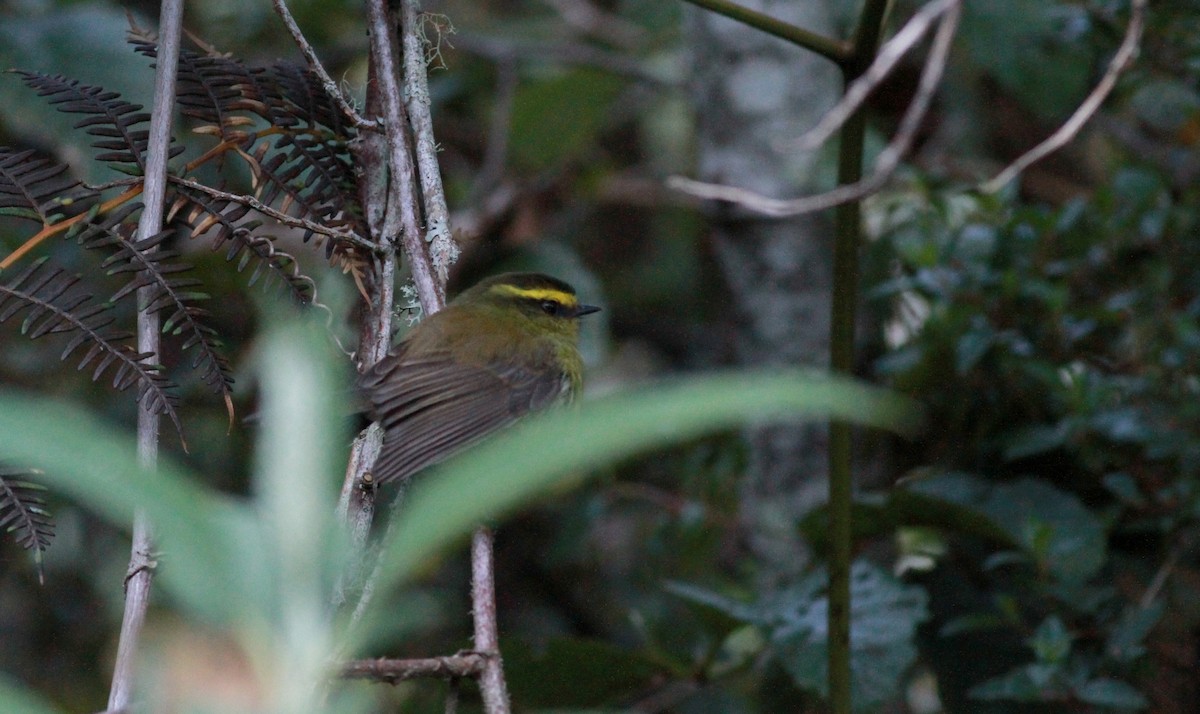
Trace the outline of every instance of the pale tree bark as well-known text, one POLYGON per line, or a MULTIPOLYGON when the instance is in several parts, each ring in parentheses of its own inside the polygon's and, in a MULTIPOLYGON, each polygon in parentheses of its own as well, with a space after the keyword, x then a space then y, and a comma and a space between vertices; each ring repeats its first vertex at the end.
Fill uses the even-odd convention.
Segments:
MULTIPOLYGON (((697 110, 697 171, 699 179, 750 188, 771 196, 790 196, 818 188, 813 181, 815 155, 780 149, 780 144, 812 127, 840 96, 841 82, 836 66, 824 58, 735 21, 699 9, 688 8, 686 29, 692 49, 690 90, 697 110)), ((710 236, 719 265, 730 293, 733 351, 740 363, 807 365, 824 368, 828 364, 833 232, 828 216, 818 215, 779 220, 760 218, 732 210, 711 222, 710 236)), ((755 429, 747 433, 750 458, 739 497, 753 553, 777 576, 794 572, 804 564, 802 545, 796 531, 796 519, 826 498, 828 431, 820 425, 755 429)), ((739 3, 805 29, 832 36, 829 2, 782 0, 748 1, 739 3)))

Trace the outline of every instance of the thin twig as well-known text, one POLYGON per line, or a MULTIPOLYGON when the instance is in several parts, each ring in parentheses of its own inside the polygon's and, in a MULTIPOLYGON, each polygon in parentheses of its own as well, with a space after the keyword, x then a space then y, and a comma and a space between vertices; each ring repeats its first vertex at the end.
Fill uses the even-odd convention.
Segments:
POLYGON ((483 670, 487 657, 481 653, 468 652, 449 656, 414 659, 372 659, 351 661, 342 666, 340 677, 346 679, 366 679, 393 684, 414 679, 427 678, 441 678, 452 679, 477 676, 483 670))
POLYGON ((1158 597, 1169 577, 1177 565, 1182 553, 1182 548, 1177 545, 1170 552, 1139 600, 1139 606, 1143 609, 1149 608, 1158 597))
POLYGON ((932 26, 939 21, 952 5, 956 4, 961 0, 937 0, 922 7, 890 40, 880 47, 878 54, 865 73, 851 84, 836 105, 825 114, 815 126, 796 139, 783 143, 782 147, 801 151, 812 151, 828 141, 865 102, 870 95, 893 71, 896 66, 913 47, 925 37, 932 26))
POLYGON ((1076 137, 1083 127, 1099 109, 1116 84, 1120 77, 1137 56, 1145 23, 1145 16, 1148 0, 1131 0, 1131 17, 1123 39, 1100 81, 1067 121, 1049 137, 1032 149, 1021 156, 993 178, 981 185, 980 190, 986 193, 994 193, 1004 188, 1025 169, 1066 145, 1076 137))
POLYGON ((774 217, 786 217, 823 210, 846 203, 859 200, 876 192, 885 185, 911 147, 922 120, 927 112, 945 69, 950 47, 957 28, 961 12, 962 0, 949 0, 943 13, 934 42, 922 71, 916 95, 906 111, 895 136, 877 157, 870 176, 856 182, 843 185, 824 193, 793 199, 775 199, 745 188, 703 182, 679 176, 668 177, 667 186, 700 198, 730 202, 755 212, 774 217))
MULTIPOLYGON (((361 370, 366 371, 386 356, 391 344, 397 258, 396 249, 385 230, 388 211, 388 139, 384 134, 365 131, 350 147, 360 171, 359 190, 366 225, 381 254, 367 278, 369 303, 361 325, 358 355, 361 370)), ((350 588, 367 588, 362 576, 367 571, 369 554, 367 544, 370 527, 374 517, 377 491, 368 476, 382 444, 382 428, 372 424, 352 445, 337 514, 347 523, 351 547, 347 568, 339 576, 330 602, 335 610, 344 607, 351 595, 350 588)), ((376 116, 382 103, 379 85, 374 79, 376 68, 373 63, 369 68, 366 110, 370 116, 376 116)))
POLYGON ((290 216, 279 211, 251 196, 223 191, 193 180, 177 176, 169 176, 168 181, 204 193, 214 198, 244 205, 287 226, 312 232, 372 253, 381 253, 380 247, 370 241, 350 232, 336 230, 306 219, 290 216))
MULTIPOLYGON (((180 48, 184 0, 162 0, 160 15, 160 33, 153 105, 147 147, 147 158, 143 189, 145 202, 138 221, 138 241, 146 241, 161 232, 165 210, 166 181, 176 90, 176 73, 180 48)), ((138 645, 147 610, 155 566, 152 525, 143 509, 135 511, 130 563, 125 582, 125 604, 116 660, 109 695, 108 710, 128 709, 132 699, 138 645)), ((158 363, 161 344, 161 325, 158 312, 146 309, 155 298, 155 288, 147 286, 138 289, 137 339, 139 352, 150 355, 148 363, 158 363)), ((146 400, 141 400, 138 412, 137 441, 139 460, 144 466, 152 468, 158 460, 159 414, 146 400)))
POLYGON ((338 519, 346 523, 349 531, 351 553, 350 564, 340 575, 335 585, 331 603, 335 611, 347 604, 351 588, 361 587, 367 560, 365 556, 375 509, 375 489, 370 470, 382 447, 383 431, 379 423, 373 423, 356 438, 351 447, 347 470, 337 508, 338 519))
MULTIPOLYGON (((351 622, 357 622, 361 620, 374 596, 376 584, 382 576, 384 561, 376 555, 374 565, 371 572, 363 582, 359 593, 359 597, 351 617, 351 622)), ((397 484, 396 492, 389 510, 390 516, 386 530, 379 542, 390 542, 399 521, 399 514, 406 499, 411 479, 404 479, 397 484)))
POLYGON ((510 714, 510 705, 499 647, 494 578, 493 545, 493 533, 488 527, 479 527, 473 535, 471 545, 472 573, 472 598, 474 625, 474 646, 476 651, 487 657, 479 677, 479 687, 486 714, 510 714))
POLYGON ((272 0, 273 6, 304 56, 309 67, 318 77, 329 96, 333 98, 345 115, 357 129, 378 129, 379 125, 377 121, 367 119, 361 116, 349 102, 338 85, 327 72, 311 45, 301 31, 284 0, 272 0))
POLYGON ((449 213, 442 183, 430 107, 425 46, 419 30, 419 0, 403 0, 401 28, 404 73, 405 105, 414 138, 416 159, 425 219, 425 238, 435 274, 444 294, 444 287, 448 279, 449 269, 459 256, 459 248, 453 237, 449 224, 449 213))

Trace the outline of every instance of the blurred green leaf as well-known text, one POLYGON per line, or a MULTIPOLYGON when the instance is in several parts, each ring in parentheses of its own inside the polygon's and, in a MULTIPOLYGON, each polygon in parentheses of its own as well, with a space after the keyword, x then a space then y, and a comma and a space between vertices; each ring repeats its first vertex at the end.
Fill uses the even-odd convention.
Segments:
POLYGON ((445 464, 414 485, 405 517, 383 547, 385 588, 407 578, 424 559, 482 522, 503 515, 560 481, 581 479, 582 471, 685 439, 749 423, 830 417, 868 426, 907 431, 919 426, 919 416, 911 403, 890 393, 849 380, 802 371, 766 371, 720 374, 675 380, 586 402, 577 409, 556 410, 534 417, 445 464))
POLYGON ((1036 702, 1062 699, 1063 693, 1046 689, 1049 672, 1044 665, 1031 664, 1014 669, 1003 675, 988 680, 970 689, 970 696, 975 699, 996 701, 1003 700, 1022 702, 1036 702))
POLYGON ((611 104, 625 84, 625 80, 615 75, 591 69, 577 69, 556 76, 522 84, 515 96, 509 138, 513 161, 524 171, 541 171, 574 158, 593 142, 606 123, 611 104))
MULTIPOLYGON (((153 92, 154 74, 147 59, 136 54, 124 41, 129 25, 125 9, 102 3, 80 3, 60 7, 48 5, 43 12, 26 15, 16 22, 10 17, 0 24, 0 69, 11 68, 63 75, 119 93, 130 102, 148 105, 153 92)), ((98 161, 81 162, 79 158, 93 155, 92 137, 72 128, 78 117, 60 112, 11 75, 0 75, 0 121, 13 133, 20 134, 45 146, 52 147, 95 183, 112 179, 119 175, 98 161)))
POLYGON ((1084 702, 1100 706, 1122 709, 1143 709, 1149 706, 1149 701, 1133 687, 1125 682, 1113 679, 1103 678, 1090 681, 1076 690, 1076 696, 1084 702))
POLYGON ((1010 483, 989 484, 981 479, 963 474, 949 474, 916 482, 911 488, 925 494, 935 496, 985 516, 1008 534, 1010 542, 1019 544, 1055 577, 1074 583, 1082 582, 1099 571, 1106 559, 1106 535, 1103 523, 1074 496, 1042 481, 1025 479, 1010 483))
POLYGON ((4 675, 0 673, 0 710, 8 714, 61 714, 61 711, 25 688, 10 680, 4 675))
POLYGON ((1174 80, 1160 80, 1149 82, 1137 88, 1131 101, 1139 119, 1156 130, 1163 132, 1176 132, 1200 111, 1200 95, 1193 88, 1182 82, 1174 80))
POLYGON ((240 592, 241 572, 254 570, 253 552, 242 555, 236 542, 239 537, 255 538, 248 509, 201 487, 195 479, 164 457, 155 472, 139 466, 132 435, 109 426, 76 406, 0 390, 0 456, 11 462, 34 465, 44 471, 43 481, 57 490, 70 495, 118 526, 130 524, 135 507, 144 507, 153 522, 165 556, 171 560, 172 567, 163 569, 162 579, 175 597, 197 611, 219 618, 232 598, 245 598, 249 593, 240 592))
POLYGON ((1050 425, 1038 425, 1026 427, 1020 430, 1007 441, 1004 451, 1004 458, 1012 461, 1042 454, 1065 445, 1071 432, 1071 424, 1065 420, 1056 424, 1050 425))
POLYGON ((1071 651, 1072 637, 1059 617, 1051 615, 1040 624, 1028 642, 1039 662, 1050 664, 1058 664, 1065 660, 1071 651))
POLYGON ((1160 602, 1156 602, 1147 607, 1136 605, 1128 607, 1118 624, 1110 633, 1105 646, 1105 653, 1120 662, 1130 662, 1141 656, 1145 652, 1144 641, 1154 627, 1160 620, 1164 611, 1164 605, 1160 602))

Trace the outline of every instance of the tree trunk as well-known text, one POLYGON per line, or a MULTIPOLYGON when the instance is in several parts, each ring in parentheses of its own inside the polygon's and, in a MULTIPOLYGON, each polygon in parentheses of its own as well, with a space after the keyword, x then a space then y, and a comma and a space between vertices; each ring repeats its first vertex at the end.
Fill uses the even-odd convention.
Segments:
MULTIPOLYGON (((699 109, 697 135, 699 179, 745 187, 776 197, 793 197, 814 186, 815 155, 786 150, 779 145, 810 128, 839 97, 840 81, 836 68, 823 58, 724 17, 689 8, 687 22, 693 50, 690 91, 699 109)), ((822 215, 776 220, 732 215, 710 226, 715 255, 732 297, 734 353, 741 365, 804 364, 823 368, 828 364, 832 250, 831 220, 822 215)), ((784 575, 796 571, 805 561, 795 522, 825 497, 827 476, 827 429, 815 426, 758 428, 747 433, 749 460, 741 488, 742 516, 753 552, 773 574, 784 575)), ((809 30, 830 34, 831 24, 828 2, 765 1, 741 3, 809 30)))

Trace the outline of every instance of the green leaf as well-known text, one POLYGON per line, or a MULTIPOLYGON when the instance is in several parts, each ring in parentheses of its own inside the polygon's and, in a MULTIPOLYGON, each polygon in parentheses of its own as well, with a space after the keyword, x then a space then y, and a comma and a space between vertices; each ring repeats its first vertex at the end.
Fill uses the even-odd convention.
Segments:
POLYGON ((1056 424, 1048 425, 1037 425, 1022 429, 1009 439, 1004 450, 1004 459, 1012 461, 1041 454, 1061 447, 1066 443, 1071 431, 1071 424, 1065 420, 1056 424))
POLYGON ((1121 619, 1110 633, 1105 646, 1105 653, 1118 661, 1129 662, 1138 658, 1146 651, 1142 642, 1162 617, 1164 607, 1161 602, 1156 602, 1147 607, 1129 606, 1121 619))
MULTIPOLYGON (((1107 538, 1103 523, 1074 496, 1042 481, 1030 479, 992 485, 982 479, 963 474, 948 475, 918 482, 912 488, 926 494, 934 495, 984 515, 998 527, 1008 533, 1010 539, 1036 560, 1041 568, 1053 576, 1071 583, 1081 583, 1097 573, 1106 560, 1107 538)), ((991 564, 1015 562, 1006 556, 1003 560, 988 559, 991 564)))
POLYGON ((1132 686, 1125 682, 1118 680, 1106 678, 1100 678, 1088 682, 1076 690, 1076 696, 1081 700, 1087 703, 1101 706, 1124 709, 1143 709, 1149 706, 1148 700, 1132 686))
MULTIPOLYGON (((851 683, 855 709, 870 709, 894 696, 900 679, 916 658, 917 651, 913 640, 917 625, 928 618, 926 593, 922 588, 904 585, 883 571, 863 561, 855 561, 851 573, 851 683)), ((828 695, 828 599, 822 596, 815 599, 800 598, 785 605, 788 609, 776 613, 771 638, 777 658, 799 687, 828 695)))
MULTIPOLYGON (((917 652, 913 641, 917 625, 928 618, 927 597, 923 588, 906 585, 865 561, 855 561, 851 573, 851 653, 852 687, 856 708, 870 708, 892 697, 902 676, 915 659, 917 652)), ((824 571, 808 575, 795 585, 756 602, 740 602, 694 586, 675 584, 669 588, 672 592, 693 602, 722 611, 733 617, 766 629, 776 658, 800 688, 826 695, 828 666, 828 600, 824 592, 828 582, 824 571)))
POLYGON ((1107 536, 1103 524, 1096 515, 1080 502, 1078 498, 1043 481, 1023 479, 1014 483, 996 485, 982 508, 995 522, 1008 530, 1039 562, 1040 566, 1054 576, 1065 581, 1079 583, 1095 575, 1104 565, 1107 549, 1107 536))
POLYGON ((31 209, 20 207, 0 207, 0 216, 9 216, 28 219, 36 222, 40 224, 43 218, 35 211, 31 209))
POLYGON ((963 375, 969 372, 983 358, 996 342, 996 334, 989 324, 984 323, 974 326, 956 342, 955 367, 957 374, 963 375))
POLYGON ((69 494, 111 522, 126 526, 131 523, 135 507, 144 507, 155 526, 162 549, 173 565, 162 569, 163 581, 174 596, 195 610, 220 619, 229 602, 244 598, 241 573, 253 571, 258 564, 248 561, 254 553, 241 554, 234 538, 249 535, 254 543, 246 508, 199 486, 197 480, 164 456, 155 472, 139 466, 132 435, 114 428, 81 409, 56 401, 0 390, 0 459, 35 466, 44 471, 43 481, 58 491, 69 494))
POLYGON ((561 481, 581 479, 584 471, 658 447, 725 429, 768 421, 833 418, 868 426, 907 431, 919 425, 919 416, 911 403, 885 391, 848 380, 801 371, 770 371, 719 374, 674 380, 586 402, 577 409, 562 409, 539 415, 466 452, 414 484, 406 515, 382 549, 385 579, 379 586, 383 590, 409 577, 426 558, 482 522, 505 514, 561 481))
POLYGON ((523 85, 515 95, 510 134, 510 144, 513 160, 524 170, 541 171, 574 158, 594 142, 606 123, 610 105, 625 85, 625 81, 620 77, 593 69, 577 69, 560 75, 523 85))
POLYGON ((1051 615, 1044 620, 1035 631, 1029 643, 1039 662, 1050 664, 1061 664, 1071 652, 1072 642, 1072 637, 1059 617, 1055 615, 1051 615))
POLYGON ((1063 36, 1059 26, 1067 23, 1064 13, 1084 11, 1038 0, 976 0, 965 5, 961 32, 971 59, 997 79, 1009 93, 1014 95, 1031 110, 1046 118, 1061 118, 1074 109, 1087 90, 1093 58, 1086 44, 1063 36))
POLYGON ((61 714, 61 711, 23 687, 8 679, 6 675, 0 674, 0 710, 8 714, 61 714))
POLYGON ((1016 668, 1003 675, 988 680, 972 688, 968 693, 972 698, 992 701, 1005 700, 1021 702, 1034 702, 1060 700, 1065 693, 1047 688, 1051 673, 1044 665, 1031 664, 1016 668))

